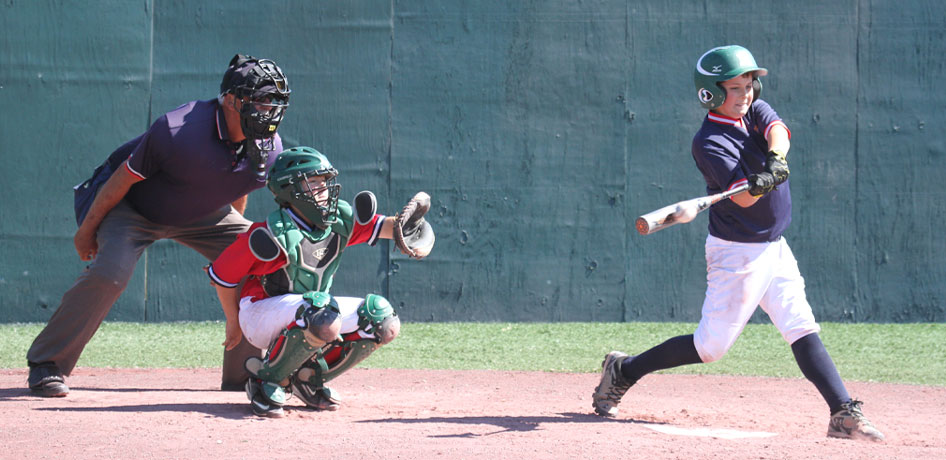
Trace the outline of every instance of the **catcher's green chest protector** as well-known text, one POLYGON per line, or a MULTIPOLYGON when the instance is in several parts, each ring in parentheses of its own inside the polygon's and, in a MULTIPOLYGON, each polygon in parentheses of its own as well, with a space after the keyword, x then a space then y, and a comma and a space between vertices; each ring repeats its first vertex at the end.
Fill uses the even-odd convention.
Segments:
POLYGON ((329 292, 334 274, 338 268, 342 254, 349 240, 353 223, 351 208, 346 202, 339 200, 339 221, 327 229, 315 229, 311 232, 298 227, 288 213, 281 209, 270 214, 267 219, 267 227, 275 241, 287 255, 288 264, 277 272, 261 277, 261 283, 268 296, 275 296, 290 293, 302 294, 311 291, 329 292))

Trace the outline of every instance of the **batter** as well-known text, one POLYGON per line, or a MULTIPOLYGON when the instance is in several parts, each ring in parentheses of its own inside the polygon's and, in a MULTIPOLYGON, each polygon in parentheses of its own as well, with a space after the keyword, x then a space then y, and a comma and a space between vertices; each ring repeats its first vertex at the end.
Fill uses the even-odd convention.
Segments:
POLYGON ((708 50, 698 59, 694 76, 698 98, 708 113, 692 144, 692 155, 706 182, 707 194, 713 194, 749 183, 749 189, 711 207, 705 249, 707 268, 707 288, 700 322, 693 334, 675 337, 636 356, 614 351, 605 356, 600 382, 593 395, 593 407, 599 415, 616 416, 622 396, 645 374, 682 365, 717 361, 730 349, 757 307, 761 306, 788 343, 803 374, 816 386, 831 410, 827 436, 843 438, 882 441, 884 437, 861 412, 861 402, 850 397, 818 334, 820 330, 806 298, 803 278, 783 233, 791 221, 791 199, 786 156, 790 147, 790 131, 771 106, 759 98, 762 87, 760 78, 769 72, 758 66, 750 52, 741 46, 724 46, 708 50))

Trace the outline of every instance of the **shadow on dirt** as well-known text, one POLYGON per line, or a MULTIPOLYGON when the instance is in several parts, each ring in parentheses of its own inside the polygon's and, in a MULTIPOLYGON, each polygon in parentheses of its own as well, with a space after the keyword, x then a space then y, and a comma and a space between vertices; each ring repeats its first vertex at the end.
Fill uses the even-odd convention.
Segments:
MULTIPOLYGON (((184 392, 188 393, 203 392, 217 392, 222 391, 217 389, 192 389, 170 388, 108 388, 86 387, 74 387, 70 385, 70 392, 80 391, 99 392, 126 392, 131 393, 154 392, 184 392)), ((0 388, 0 400, 24 397, 35 397, 40 398, 40 396, 34 394, 27 388, 24 379, 24 386, 20 388, 0 388)))
POLYGON ((634 423, 665 424, 665 422, 657 422, 649 420, 621 419, 608 418, 586 413, 572 413, 562 413, 557 416, 486 416, 434 417, 413 419, 409 418, 394 418, 371 420, 363 420, 355 423, 392 423, 415 424, 421 423, 442 424, 477 425, 493 425, 502 429, 494 432, 480 434, 470 433, 446 435, 434 435, 430 437, 442 438, 457 437, 462 438, 484 436, 508 432, 526 432, 538 430, 541 424, 554 423, 634 423))
MULTIPOLYGON (((113 388, 85 387, 81 386, 77 387, 70 386, 71 391, 114 392, 129 392, 133 393, 142 392, 184 392, 188 393, 203 392, 219 392, 223 390, 211 388, 192 389, 188 388, 134 388, 130 387, 126 388, 113 388)), ((238 393, 242 393, 244 391, 240 390, 238 393)))
POLYGON ((255 418, 246 404, 204 403, 182 403, 180 404, 156 404, 126 405, 91 407, 50 407, 36 408, 32 410, 59 412, 121 412, 138 413, 161 412, 203 413, 214 417, 237 420, 255 418))

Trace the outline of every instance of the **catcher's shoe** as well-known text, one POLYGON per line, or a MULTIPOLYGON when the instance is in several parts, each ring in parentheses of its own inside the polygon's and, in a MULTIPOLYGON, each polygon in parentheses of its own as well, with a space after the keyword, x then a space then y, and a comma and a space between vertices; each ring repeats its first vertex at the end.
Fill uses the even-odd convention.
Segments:
POLYGON ((830 437, 859 440, 867 440, 877 442, 882 442, 885 437, 863 414, 861 410, 861 401, 853 400, 848 403, 842 405, 842 409, 831 415, 827 435, 830 437))
POLYGON ((65 397, 70 391, 68 387, 64 382, 64 377, 56 364, 51 362, 36 364, 30 364, 30 370, 28 380, 28 385, 31 392, 35 395, 46 397, 65 397))
POLYGON ((617 415, 618 411, 617 407, 624 395, 633 383, 626 381, 621 372, 621 366, 624 359, 629 358, 627 354, 617 351, 612 351, 606 355, 602 364, 602 372, 600 381, 592 396, 592 404, 595 411, 599 415, 612 417, 617 415))
POLYGON ((292 379, 292 391, 310 408, 321 411, 337 411, 340 407, 341 399, 337 392, 326 386, 320 388, 316 388, 309 384, 302 381, 295 374, 292 379))
POLYGON ((285 400, 286 396, 282 388, 277 385, 266 382, 256 378, 249 378, 246 383, 246 393, 250 401, 252 410, 254 414, 261 417, 274 418, 280 418, 285 416, 285 412, 281 404, 274 402, 272 398, 285 400))

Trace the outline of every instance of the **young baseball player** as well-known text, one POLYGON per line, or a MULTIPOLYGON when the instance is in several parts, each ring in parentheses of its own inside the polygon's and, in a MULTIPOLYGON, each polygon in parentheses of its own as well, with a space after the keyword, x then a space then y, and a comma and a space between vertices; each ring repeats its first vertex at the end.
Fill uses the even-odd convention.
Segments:
POLYGON ((208 267, 208 273, 216 289, 226 317, 226 338, 223 345, 229 349, 239 344, 244 336, 251 344, 268 351, 264 359, 250 357, 244 365, 251 376, 245 387, 254 414, 266 417, 283 417, 285 401, 295 392, 309 407, 321 410, 337 410, 340 398, 324 384, 356 365, 379 347, 391 342, 399 333, 400 322, 391 304, 382 296, 370 294, 363 298, 332 296, 329 291, 345 247, 363 243, 373 245, 381 238, 393 239, 401 251, 417 260, 427 256, 434 245, 434 232, 423 217, 430 205, 430 196, 418 192, 396 218, 377 214, 374 194, 366 191, 356 195, 353 206, 338 198, 340 187, 336 180, 337 171, 323 154, 309 147, 298 147, 281 152, 271 170, 266 183, 280 207, 263 222, 254 223, 208 267))
POLYGON ((786 158, 790 145, 788 128, 770 106, 759 98, 762 87, 760 80, 768 71, 759 67, 749 51, 737 45, 710 49, 698 59, 694 76, 699 101, 709 112, 692 142, 692 155, 706 182, 708 195, 749 183, 749 189, 711 207, 709 211, 709 232, 705 245, 708 284, 700 321, 694 334, 675 337, 636 356, 614 351, 605 356, 600 382, 593 394, 593 406, 598 415, 615 416, 622 397, 640 378, 654 371, 690 364, 710 362, 720 359, 734 343, 757 306, 761 306, 789 344, 802 373, 814 384, 831 409, 827 435, 831 437, 881 441, 885 438, 861 412, 861 402, 850 397, 818 334, 820 328, 806 299, 803 279, 783 234, 791 219, 791 201, 786 158))

